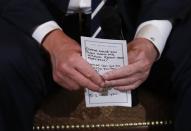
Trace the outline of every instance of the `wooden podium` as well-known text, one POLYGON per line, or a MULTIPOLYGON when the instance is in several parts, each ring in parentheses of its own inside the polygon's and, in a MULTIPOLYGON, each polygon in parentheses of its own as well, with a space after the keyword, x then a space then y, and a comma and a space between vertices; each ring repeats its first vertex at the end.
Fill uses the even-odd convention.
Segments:
POLYGON ((75 92, 69 92, 62 90, 48 97, 44 102, 38 111, 35 117, 34 121, 34 125, 33 129, 36 131, 44 131, 73 130, 77 130, 82 131, 80 130, 111 131, 116 131, 120 130, 135 131, 169 131, 171 130, 172 124, 170 113, 170 103, 166 97, 160 94, 143 89, 138 91, 137 95, 140 102, 135 106, 131 108, 127 107, 106 107, 86 108, 85 104, 83 91, 75 92))

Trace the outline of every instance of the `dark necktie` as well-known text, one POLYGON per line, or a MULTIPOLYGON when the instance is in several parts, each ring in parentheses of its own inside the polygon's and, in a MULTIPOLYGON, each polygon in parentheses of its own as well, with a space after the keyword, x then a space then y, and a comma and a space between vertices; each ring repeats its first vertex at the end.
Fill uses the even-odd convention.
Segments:
POLYGON ((92 0, 92 7, 91 22, 91 32, 90 30, 91 34, 91 37, 101 38, 102 34, 102 30, 100 24, 100 20, 101 10, 106 3, 107 0, 92 0))
POLYGON ((92 7, 91 22, 91 32, 90 30, 91 37, 98 38, 116 39, 122 39, 122 25, 120 16, 117 9, 117 5, 115 0, 92 0, 92 7))

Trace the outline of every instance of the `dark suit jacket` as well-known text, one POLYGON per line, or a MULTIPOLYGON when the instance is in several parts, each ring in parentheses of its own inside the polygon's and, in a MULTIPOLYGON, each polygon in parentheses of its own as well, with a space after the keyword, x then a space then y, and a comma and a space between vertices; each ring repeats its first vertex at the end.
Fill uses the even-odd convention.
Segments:
POLYGON ((169 20, 173 22, 173 24, 177 23, 177 21, 184 20, 186 20, 189 16, 191 13, 191 1, 189 0, 117 0, 120 13, 121 14, 125 24, 125 26, 128 30, 126 34, 126 38, 128 39, 132 39, 136 30, 137 26, 143 22, 150 20, 169 20))
POLYGON ((0 5, 0 14, 1 18, 14 25, 19 29, 20 29, 26 33, 31 35, 31 34, 36 27, 41 24, 48 21, 55 19, 55 16, 54 16, 57 12, 58 9, 61 12, 65 12, 68 6, 68 4, 69 0, 1 0, 0 5), (56 7, 57 10, 55 11, 51 11, 53 10, 51 9, 56 7), (51 5, 52 8, 50 8, 51 5))
MULTIPOLYGON (((0 18, 5 20, 10 23, 14 25, 19 29, 30 35, 31 35, 32 31, 39 25, 45 22, 53 19, 57 19, 57 18, 65 13, 68 6, 68 4, 69 0, 1 0, 0 3, 0 18)), ((137 26, 137 25, 145 21, 155 19, 170 19, 168 20, 174 19, 172 20, 179 19, 185 19, 190 9, 191 5, 191 1, 189 0, 117 0, 119 6, 118 6, 121 14, 126 24, 128 22, 127 26, 132 33, 137 26)))

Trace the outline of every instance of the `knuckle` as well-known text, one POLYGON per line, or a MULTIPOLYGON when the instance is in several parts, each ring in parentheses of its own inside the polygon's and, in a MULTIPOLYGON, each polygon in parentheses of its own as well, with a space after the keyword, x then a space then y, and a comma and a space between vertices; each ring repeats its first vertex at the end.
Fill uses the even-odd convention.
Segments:
POLYGON ((62 75, 63 76, 67 76, 68 75, 68 71, 70 71, 68 65, 66 64, 59 64, 56 69, 55 72, 55 73, 58 77, 61 73, 62 75))
POLYGON ((57 70, 60 71, 67 70, 65 69, 69 66, 65 63, 59 63, 57 66, 57 70))
POLYGON ((93 79, 95 77, 91 74, 89 73, 85 75, 87 76, 86 77, 89 79, 93 79))
POLYGON ((142 71, 144 72, 150 69, 150 62, 146 61, 142 64, 142 71))
POLYGON ((54 73, 53 76, 53 80, 57 82, 60 82, 61 81, 59 75, 58 77, 58 73, 54 73))
POLYGON ((68 62, 70 65, 74 63, 76 64, 76 56, 71 56, 68 60, 68 62))

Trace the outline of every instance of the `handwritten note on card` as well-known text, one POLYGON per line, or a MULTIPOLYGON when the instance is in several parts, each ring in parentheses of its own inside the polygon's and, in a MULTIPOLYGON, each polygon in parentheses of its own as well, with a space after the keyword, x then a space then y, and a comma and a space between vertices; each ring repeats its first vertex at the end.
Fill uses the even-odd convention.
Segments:
MULTIPOLYGON (((127 45, 125 40, 115 40, 101 39, 85 37, 81 37, 81 41, 82 55, 85 60, 101 75, 104 73, 114 69, 119 68, 128 64, 127 51, 127 45)), ((130 107, 132 102, 131 101, 131 91, 121 92, 112 88, 108 88, 101 92, 95 92, 88 89, 85 90, 85 95, 86 105, 87 107, 108 106, 126 106, 130 107)))

